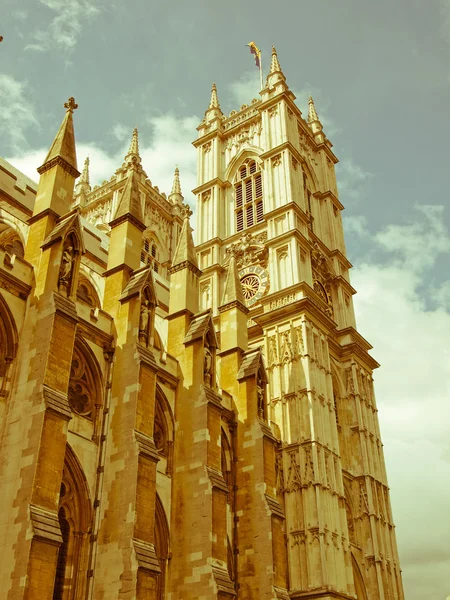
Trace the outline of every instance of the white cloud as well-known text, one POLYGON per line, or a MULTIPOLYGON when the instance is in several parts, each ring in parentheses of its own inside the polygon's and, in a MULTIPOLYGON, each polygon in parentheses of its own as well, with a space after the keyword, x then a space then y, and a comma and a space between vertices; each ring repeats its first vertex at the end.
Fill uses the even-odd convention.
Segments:
POLYGON ((355 203, 364 196, 366 187, 373 176, 370 172, 365 171, 349 157, 342 159, 336 166, 336 174, 340 199, 343 204, 349 206, 355 203))
POLYGON ((367 223, 367 218, 362 215, 355 215, 345 216, 344 214, 343 221, 343 226, 346 234, 355 234, 359 237, 362 237, 368 234, 367 223))
POLYGON ((44 51, 54 48, 66 51, 73 50, 77 43, 78 38, 86 21, 90 21, 98 15, 100 11, 98 7, 88 0, 39 0, 46 8, 53 12, 53 17, 49 17, 47 27, 43 28, 39 27, 39 30, 33 34, 34 42, 26 46, 25 49, 40 51, 44 51))
MULTIPOLYGON (((226 97, 231 97, 232 109, 238 111, 243 104, 250 105, 253 98, 260 99, 260 79, 259 70, 255 67, 253 70, 243 73, 239 80, 233 81, 229 86, 229 93, 226 97)), ((220 103, 220 88, 218 91, 219 101, 220 103)))
POLYGON ((31 126, 39 127, 33 104, 27 100, 27 83, 19 81, 8 75, 4 74, 0 74, 0 135, 4 146, 10 146, 12 151, 21 151, 26 145, 25 130, 31 126))
POLYGON ((406 596, 410 600, 445 598, 450 589, 450 520, 448 516, 450 501, 450 355, 448 336, 450 329, 450 312, 440 306, 434 310, 427 310, 423 287, 424 276, 430 272, 439 256, 450 253, 450 237, 442 224, 443 206, 426 206, 415 211, 416 221, 405 225, 390 225, 371 238, 373 248, 386 252, 389 261, 361 264, 352 270, 352 284, 358 291, 355 302, 358 331, 374 345, 374 355, 382 367, 374 375, 381 430, 384 446, 406 596))

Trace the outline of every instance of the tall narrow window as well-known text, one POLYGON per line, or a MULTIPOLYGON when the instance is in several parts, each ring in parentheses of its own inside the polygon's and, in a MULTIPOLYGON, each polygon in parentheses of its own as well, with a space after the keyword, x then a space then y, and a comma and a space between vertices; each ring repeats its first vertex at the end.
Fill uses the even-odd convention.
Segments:
POLYGON ((146 265, 151 265, 153 269, 156 273, 160 273, 160 268, 159 251, 157 245, 153 239, 144 237, 141 250, 141 263, 144 263, 146 265))
POLYGON ((241 231, 263 221, 264 217, 263 196, 262 176, 259 165, 253 160, 247 160, 240 168, 235 180, 235 201, 236 223, 236 230, 241 231))

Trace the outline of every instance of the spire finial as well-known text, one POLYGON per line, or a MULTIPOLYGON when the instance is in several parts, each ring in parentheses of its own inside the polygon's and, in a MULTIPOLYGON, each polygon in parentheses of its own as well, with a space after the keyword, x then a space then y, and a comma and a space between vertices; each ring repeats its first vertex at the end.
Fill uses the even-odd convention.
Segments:
POLYGON ((132 137, 127 155, 125 157, 125 161, 129 164, 127 166, 134 165, 134 168, 141 169, 140 162, 141 164, 141 158, 139 154, 138 130, 136 126, 133 131, 132 137))
POLYGON ((84 165, 81 176, 79 182, 85 183, 89 185, 89 168, 90 160, 88 155, 85 160, 84 165))
POLYGON ((308 123, 311 123, 315 121, 319 121, 319 119, 314 103, 312 96, 310 94, 308 104, 308 123))
POLYGON ((173 183, 171 194, 177 194, 182 195, 181 188, 178 165, 175 169, 173 183))
POLYGON ((209 109, 214 109, 212 108, 220 109, 220 105, 218 99, 216 83, 214 82, 213 81, 211 92, 211 97, 209 107, 209 109))
POLYGON ((281 72, 281 67, 278 58, 276 49, 274 45, 272 47, 272 55, 271 60, 270 73, 272 73, 281 72))
POLYGON ((132 154, 139 155, 138 133, 138 130, 136 126, 133 131, 132 138, 129 149, 128 154, 132 154))
POLYGON ((71 112, 71 113, 78 108, 78 104, 76 104, 74 97, 70 97, 66 103, 64 103, 64 108, 66 108, 66 112, 71 112))

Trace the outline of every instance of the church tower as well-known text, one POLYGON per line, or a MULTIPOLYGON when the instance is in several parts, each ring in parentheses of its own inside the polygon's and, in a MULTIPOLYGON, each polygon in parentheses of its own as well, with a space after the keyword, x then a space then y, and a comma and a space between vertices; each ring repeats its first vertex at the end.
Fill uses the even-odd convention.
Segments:
MULTIPOLYGON (((223 309, 232 272, 240 279, 245 305, 237 302, 238 328, 246 321, 249 342, 234 344, 244 358, 261 348, 267 385, 259 415, 276 440, 276 499, 268 500, 280 523, 272 531, 272 544, 279 544, 278 528, 285 536, 275 555, 287 555, 288 575, 280 575, 280 568, 273 559, 269 572, 278 570, 273 579, 273 598, 313 598, 404 599, 374 392, 372 374, 378 364, 369 353, 371 346, 356 329, 349 272, 351 265, 346 256, 342 220, 335 173, 336 158, 310 96, 306 120, 298 108, 273 47, 269 74, 259 98, 225 116, 221 110, 217 89, 213 83, 209 106, 198 128, 199 135, 194 144, 198 153, 196 252, 201 273, 199 280, 200 310, 211 309, 220 341, 229 340, 223 309)), ((244 590, 248 576, 240 547, 237 563, 238 581, 245 583, 238 597, 255 598, 244 590)), ((249 529, 244 510, 236 514, 236 540, 245 539, 249 529)), ((226 363, 231 360, 222 350, 220 379, 232 386, 226 363)), ((252 435, 249 429, 242 440, 245 447, 252 435)), ((268 531, 261 521, 261 538, 268 531)), ((270 598, 269 592, 261 590, 261 597, 270 598)), ((264 461, 264 451, 256 460, 264 461)))

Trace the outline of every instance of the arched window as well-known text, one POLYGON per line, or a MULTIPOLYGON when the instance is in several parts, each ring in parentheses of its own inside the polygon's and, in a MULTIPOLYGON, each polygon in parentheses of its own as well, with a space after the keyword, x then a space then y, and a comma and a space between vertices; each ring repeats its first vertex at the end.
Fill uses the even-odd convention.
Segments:
POLYGON ((227 565, 229 577, 232 581, 235 579, 234 546, 234 492, 234 480, 232 448, 227 435, 222 428, 221 435, 221 467, 222 475, 227 485, 228 489, 226 512, 227 536, 227 565))
POLYGON ((308 178, 305 168, 303 166, 302 170, 303 176, 303 185, 306 208, 307 214, 309 218, 309 227, 313 232, 313 223, 314 219, 312 214, 311 201, 311 185, 308 178))
POLYGON ((77 299, 87 304, 93 308, 100 308, 100 302, 96 291, 94 287, 86 277, 80 276, 78 283, 77 294, 77 299))
POLYGON ((235 202, 236 224, 236 231, 241 231, 263 221, 264 217, 263 196, 262 175, 259 164, 253 160, 249 159, 242 164, 237 173, 235 179, 235 202))
POLYGON ((151 265, 153 269, 156 273, 160 273, 161 269, 160 254, 157 243, 153 238, 144 236, 142 244, 141 253, 141 262, 147 265, 151 265))
POLYGON ((159 562, 161 572, 158 575, 156 585, 156 600, 162 600, 166 597, 165 593, 167 564, 169 556, 169 528, 167 519, 164 508, 158 494, 156 494, 155 519, 155 549, 159 562))
POLYGON ((21 258, 25 257, 24 256, 24 248, 22 242, 18 233, 12 228, 8 225, 4 223, 0 223, 0 248, 4 250, 9 256, 15 255, 21 258))
POLYGON ((156 447, 161 457, 159 462, 163 470, 165 462, 165 473, 170 476, 172 473, 173 451, 174 427, 174 421, 172 411, 166 397, 159 385, 157 385, 156 392, 155 406, 154 429, 153 435, 156 447))
POLYGON ((67 445, 60 492, 58 516, 61 531, 62 541, 58 554, 53 595, 53 600, 80 600, 85 597, 86 591, 88 549, 92 511, 86 479, 77 459, 71 448, 67 445))
POLYGON ((91 421, 93 428, 92 433, 93 439, 97 439, 98 430, 100 425, 100 412, 102 393, 102 374, 95 357, 88 345, 83 339, 77 337, 75 343, 73 351, 68 390, 68 398, 71 409, 74 413, 91 421))

